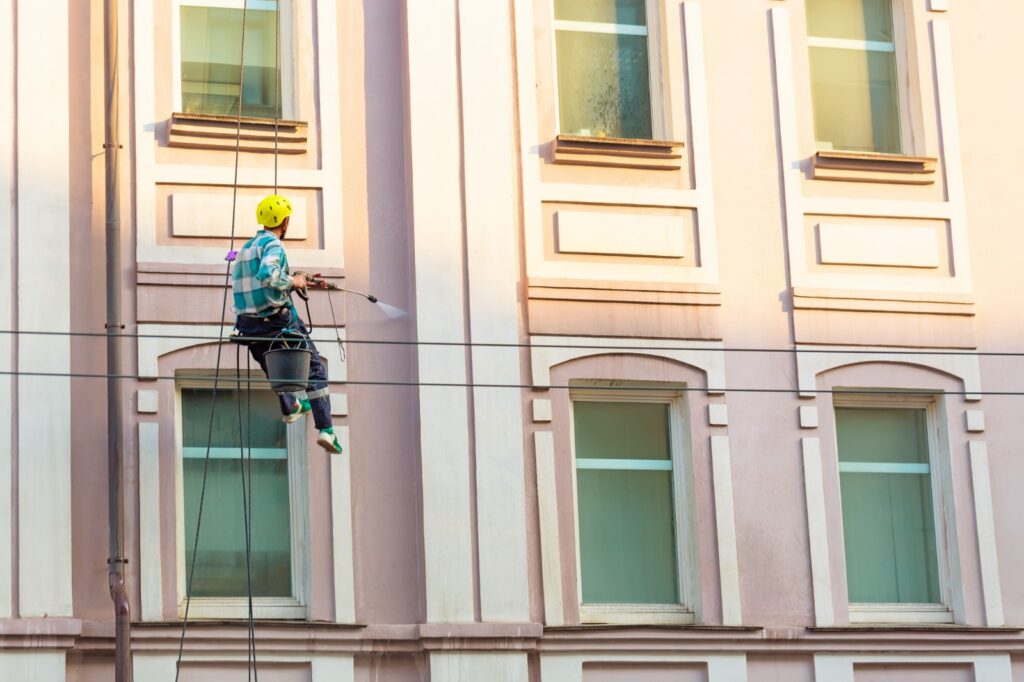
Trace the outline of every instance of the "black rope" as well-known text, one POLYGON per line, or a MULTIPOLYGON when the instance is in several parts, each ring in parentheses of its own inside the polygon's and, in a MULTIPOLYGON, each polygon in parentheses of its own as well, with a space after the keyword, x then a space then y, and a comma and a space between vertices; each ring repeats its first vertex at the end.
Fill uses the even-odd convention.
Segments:
MULTIPOLYGON (((186 589, 186 601, 175 671, 175 682, 179 680, 189 617, 193 584, 195 577, 195 567, 201 530, 207 483, 218 387, 223 346, 232 260, 228 257, 225 272, 225 285, 222 304, 222 312, 210 409, 210 415, 201 487, 192 555, 186 589)), ((248 0, 243 0, 240 48, 240 70, 237 109, 236 138, 232 203, 230 242, 229 251, 234 251, 241 138, 242 110, 243 103, 245 63, 244 63, 248 0)))
POLYGON ((247 410, 248 437, 244 444, 241 438, 243 433, 242 402, 242 386, 240 368, 241 345, 236 345, 237 406, 239 442, 239 466, 242 494, 242 511, 245 539, 248 619, 248 634, 247 671, 251 681, 256 674, 255 682, 258 682, 258 673, 256 673, 256 662, 251 561, 251 511, 252 483, 251 479, 252 461, 251 423, 252 419, 251 396, 251 378, 247 376, 246 394, 248 411, 247 410), (247 469, 249 479, 247 485, 246 476, 247 469), (248 457, 245 455, 248 448, 248 457))

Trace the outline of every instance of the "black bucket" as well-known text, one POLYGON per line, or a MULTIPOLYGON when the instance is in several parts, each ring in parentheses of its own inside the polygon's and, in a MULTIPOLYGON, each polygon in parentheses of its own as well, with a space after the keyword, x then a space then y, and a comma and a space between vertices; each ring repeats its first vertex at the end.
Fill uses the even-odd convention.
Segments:
POLYGON ((279 345, 275 344, 264 356, 268 376, 272 389, 280 393, 301 391, 307 388, 312 353, 301 338, 293 345, 279 338, 279 345))

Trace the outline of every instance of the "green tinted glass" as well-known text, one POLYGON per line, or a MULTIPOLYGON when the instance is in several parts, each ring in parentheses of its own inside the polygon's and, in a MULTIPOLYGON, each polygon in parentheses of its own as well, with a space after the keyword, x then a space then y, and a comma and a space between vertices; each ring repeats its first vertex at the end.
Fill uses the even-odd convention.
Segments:
POLYGON ((556 37, 560 132, 567 134, 648 139, 652 138, 652 118, 647 36, 557 30, 556 37))
MULTIPOLYGON (((221 115, 237 115, 239 91, 242 21, 242 10, 237 9, 183 5, 180 12, 182 109, 186 113, 199 113, 221 115)), ((242 116, 271 118, 281 114, 277 99, 277 15, 276 11, 248 9, 245 22, 246 30, 244 84, 242 91, 242 116)))
MULTIPOLYGON (((281 421, 276 395, 268 391, 252 391, 252 443, 254 448, 264 448, 270 451, 251 461, 252 506, 252 582, 254 597, 291 597, 291 517, 285 428, 281 421)), ((201 535, 196 558, 193 597, 241 597, 247 595, 247 582, 241 472, 239 457, 215 453, 208 463, 201 535)), ((209 421, 212 391, 205 389, 181 389, 183 447, 205 450, 209 421)), ((182 461, 187 575, 191 577, 192 553, 205 461, 204 457, 186 457, 182 461)), ((239 397, 237 392, 219 389, 217 393, 212 448, 238 448, 241 440, 238 419, 239 397)), ((242 435, 249 432, 247 398, 242 392, 242 435)))
POLYGON ((940 603, 934 516, 930 473, 919 473, 928 460, 925 414, 923 410, 838 408, 836 416, 848 589, 850 601, 854 603, 940 603))
POLYGON ((830 149, 901 154, 902 146, 895 54, 887 52, 825 47, 810 47, 810 60, 815 131, 815 135, 819 149, 830 149))
POLYGON ((646 603, 669 604, 678 603, 671 472, 645 471, 578 470, 580 556, 583 603, 646 603))
POLYGON ((892 0, 807 0, 806 5, 808 36, 837 38, 851 40, 893 42, 892 0))
POLYGON ((670 459, 668 405, 655 403, 576 401, 574 405, 574 430, 576 446, 577 459, 670 459))
POLYGON ((646 25, 645 0, 555 0, 555 20, 563 20, 617 24, 638 25, 646 25))
MULTIPOLYGON (((242 391, 239 404, 239 393, 232 389, 217 388, 211 447, 236 447, 248 445, 248 437, 252 436, 251 447, 286 449, 286 428, 280 419, 280 409, 277 396, 273 392, 265 390, 242 391)), ((181 388, 182 418, 182 445, 187 448, 206 447, 210 426, 210 413, 213 397, 213 390, 205 389, 181 388)))
POLYGON ((669 405, 661 403, 575 401, 574 406, 574 426, 580 542, 580 560, 583 599, 585 603, 643 603, 674 604, 679 602, 674 515, 673 484, 669 432, 669 405))
POLYGON ((837 437, 840 462, 861 462, 928 463, 927 422, 925 410, 919 409, 836 408, 837 437))

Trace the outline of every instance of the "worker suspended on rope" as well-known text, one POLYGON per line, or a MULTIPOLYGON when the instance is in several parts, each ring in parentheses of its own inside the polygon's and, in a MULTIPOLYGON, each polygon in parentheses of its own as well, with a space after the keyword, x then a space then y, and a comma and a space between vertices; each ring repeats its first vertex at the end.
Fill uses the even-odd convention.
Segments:
POLYGON ((310 284, 302 273, 291 274, 282 240, 286 234, 293 210, 289 199, 276 194, 264 198, 257 207, 257 221, 263 228, 247 241, 238 253, 232 276, 236 330, 244 338, 252 356, 266 373, 265 354, 272 348, 273 340, 283 333, 300 336, 311 354, 306 397, 300 398, 289 392, 279 393, 284 423, 294 423, 311 412, 318 432, 317 443, 329 453, 341 453, 342 449, 333 429, 329 398, 326 368, 291 300, 292 290, 304 290, 310 284), (266 337, 267 341, 253 340, 254 337, 266 337))

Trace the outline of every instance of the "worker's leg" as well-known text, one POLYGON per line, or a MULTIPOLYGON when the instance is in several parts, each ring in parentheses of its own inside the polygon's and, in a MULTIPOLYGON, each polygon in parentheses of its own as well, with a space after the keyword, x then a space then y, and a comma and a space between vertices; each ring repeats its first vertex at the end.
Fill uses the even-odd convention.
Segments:
MULTIPOLYGON (((247 318, 239 318, 235 328, 245 337, 276 336, 281 330, 262 321, 252 321, 247 318)), ((267 376, 267 369, 265 359, 265 354, 270 348, 270 341, 264 342, 250 342, 248 346, 251 355, 267 376)), ((280 392, 278 395, 282 414, 286 416, 294 414, 298 406, 298 401, 292 393, 280 392)))
POLYGON ((308 332, 301 319, 295 317, 294 326, 306 336, 311 354, 309 377, 309 383, 306 389, 307 397, 310 402, 315 425, 318 430, 328 429, 333 427, 330 404, 327 369, 314 343, 309 339, 308 332))

